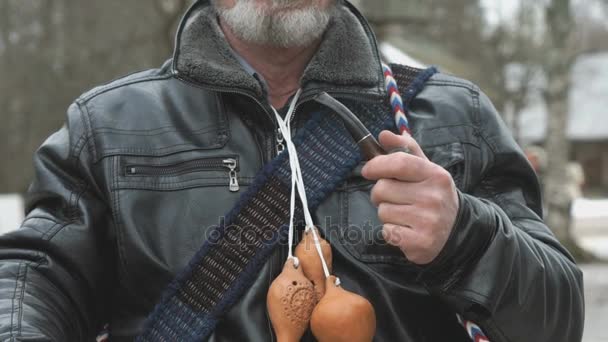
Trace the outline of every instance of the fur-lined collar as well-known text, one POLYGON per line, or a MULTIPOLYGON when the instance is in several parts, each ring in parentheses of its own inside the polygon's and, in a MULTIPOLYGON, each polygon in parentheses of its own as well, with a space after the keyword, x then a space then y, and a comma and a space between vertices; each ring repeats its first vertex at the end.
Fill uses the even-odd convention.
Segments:
MULTIPOLYGON (((352 5, 345 1, 340 3, 338 13, 332 20, 318 51, 307 67, 301 82, 304 87, 313 83, 327 90, 349 93, 384 94, 384 88, 381 63, 374 36, 366 21, 352 5)), ((173 66, 176 73, 180 76, 211 87, 234 89, 252 93, 259 97, 263 94, 259 82, 244 70, 233 54, 218 24, 209 0, 198 0, 186 14, 179 28, 173 66)))

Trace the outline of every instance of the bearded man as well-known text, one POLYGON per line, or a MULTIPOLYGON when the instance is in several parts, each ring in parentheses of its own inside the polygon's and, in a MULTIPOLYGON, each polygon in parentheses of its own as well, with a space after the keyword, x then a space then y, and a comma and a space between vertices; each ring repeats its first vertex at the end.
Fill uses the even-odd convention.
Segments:
MULTIPOLYGON (((374 36, 362 15, 345 0, 198 0, 187 13, 180 26, 174 56, 158 69, 137 73, 85 93, 68 109, 67 124, 40 147, 35 156, 36 177, 29 192, 26 219, 20 229, 1 238, 0 267, 0 336, 2 341, 89 341, 108 323, 111 341, 199 340, 220 341, 273 341, 275 337, 266 308, 266 293, 290 253, 282 233, 290 220, 290 160, 283 149, 293 133, 314 224, 333 247, 333 273, 341 278, 342 287, 369 300, 376 311, 375 341, 471 341, 458 318, 476 323, 491 341, 581 341, 583 321, 582 275, 571 257, 541 220, 541 203, 536 176, 486 96, 467 81, 432 71, 392 65, 404 101, 401 107, 389 100, 385 79, 374 36), (315 100, 325 91, 355 113, 386 149, 407 148, 411 153, 395 152, 363 162, 356 143, 330 108, 315 100), (412 135, 392 125, 393 109, 407 111, 412 135), (291 116, 291 131, 279 130, 280 114, 291 116)), ((301 340, 314 341, 309 331, 301 340)))

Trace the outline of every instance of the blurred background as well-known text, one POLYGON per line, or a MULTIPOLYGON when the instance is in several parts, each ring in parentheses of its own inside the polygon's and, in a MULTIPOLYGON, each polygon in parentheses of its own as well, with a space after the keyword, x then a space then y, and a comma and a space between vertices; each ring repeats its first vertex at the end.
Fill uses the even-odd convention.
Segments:
MULTIPOLYGON (((417 66, 437 65, 442 71, 473 80, 489 95, 540 176, 545 200, 545 219, 560 239, 584 266, 587 295, 587 315, 586 342, 608 341, 608 332, 601 323, 608 315, 608 227, 608 0, 361 0, 354 2, 366 15, 375 28, 385 59, 417 66)), ((92 87, 134 71, 158 66, 172 54, 175 27, 191 0, 116 0, 94 1, 70 0, 0 0, 0 194, 0 232, 17 228, 23 216, 23 196, 32 177, 32 154, 45 138, 62 126, 66 108, 79 94, 92 87)))

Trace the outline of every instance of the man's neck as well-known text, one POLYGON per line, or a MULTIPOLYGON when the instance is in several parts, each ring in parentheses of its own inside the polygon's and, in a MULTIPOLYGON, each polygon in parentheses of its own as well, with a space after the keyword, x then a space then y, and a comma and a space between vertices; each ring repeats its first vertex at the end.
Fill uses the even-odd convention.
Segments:
POLYGON ((232 32, 230 28, 220 21, 220 25, 228 42, 233 49, 237 53, 249 63, 264 79, 267 85, 269 100, 272 106, 276 108, 282 108, 287 102, 290 97, 297 91, 300 86, 300 80, 304 72, 306 67, 316 52, 320 43, 320 41, 305 47, 282 48, 252 44, 241 40, 232 32))

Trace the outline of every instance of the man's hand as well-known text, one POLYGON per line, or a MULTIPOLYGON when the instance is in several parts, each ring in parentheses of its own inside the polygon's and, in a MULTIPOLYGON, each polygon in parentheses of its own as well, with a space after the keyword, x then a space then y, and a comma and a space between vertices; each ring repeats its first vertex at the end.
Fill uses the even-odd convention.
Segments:
POLYGON ((385 131, 380 134, 379 140, 386 150, 407 147, 412 154, 399 152, 377 157, 368 162, 361 172, 366 179, 378 181, 371 192, 371 200, 378 208, 378 215, 383 224, 383 235, 385 240, 392 245, 399 247, 411 262, 421 265, 429 264, 437 257, 445 245, 454 226, 459 204, 457 190, 449 172, 428 160, 415 140, 406 133, 402 136, 396 135, 389 131, 385 131))

